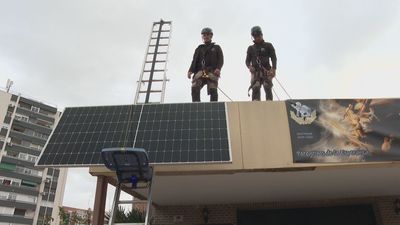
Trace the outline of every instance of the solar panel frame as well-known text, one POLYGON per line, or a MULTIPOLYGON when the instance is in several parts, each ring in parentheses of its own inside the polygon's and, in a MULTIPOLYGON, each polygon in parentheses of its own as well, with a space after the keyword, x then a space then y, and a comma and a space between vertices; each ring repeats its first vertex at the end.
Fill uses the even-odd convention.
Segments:
MULTIPOLYGON (((229 114, 227 108, 226 103, 217 102, 212 104, 221 104, 224 111, 224 120, 226 132, 226 138, 227 152, 228 156, 227 160, 211 161, 200 161, 172 162, 151 162, 152 165, 164 165, 187 164, 217 164, 232 163, 232 153, 230 137, 229 126, 229 114)), ((36 163, 36 166, 41 167, 82 167, 101 166, 103 165, 102 161, 98 161, 98 163, 83 163, 85 160, 85 158, 79 160, 72 164, 66 163, 61 164, 65 158, 58 159, 49 164, 47 159, 43 163, 39 164, 42 160, 46 148, 48 147, 50 140, 52 140, 54 134, 58 129, 62 129, 57 127, 52 132, 44 147, 44 149, 41 153, 36 163), (58 164, 53 163, 57 162, 58 164)), ((65 111, 78 108, 84 110, 89 108, 114 107, 136 107, 140 106, 140 110, 139 119, 134 134, 135 136, 133 140, 128 141, 133 143, 130 147, 138 147, 135 146, 137 139, 138 132, 142 121, 143 111, 147 106, 152 106, 159 105, 157 106, 168 105, 182 105, 199 104, 196 106, 202 105, 205 107, 204 103, 176 103, 174 104, 151 104, 129 105, 103 106, 81 107, 69 107, 65 109, 65 111)), ((98 151, 89 152, 85 151, 86 155, 92 153, 91 157, 96 157, 95 154, 98 154, 97 158, 100 159, 101 149, 98 149, 98 151)), ((59 120, 60 121, 64 118, 65 112, 61 116, 59 120)), ((79 152, 73 157, 79 158, 79 152)), ((54 153, 53 159, 59 156, 54 153)), ((118 147, 116 146, 105 146, 108 147, 118 147)), ((69 154, 64 152, 64 156, 65 155, 69 154)), ((83 149, 83 145, 79 146, 83 149)), ((65 124, 61 125, 65 127, 65 124)), ((77 135, 76 133, 71 135, 77 135)), ((69 138, 72 139, 72 136, 69 138)), ((69 159, 72 157, 71 155, 69 159)))

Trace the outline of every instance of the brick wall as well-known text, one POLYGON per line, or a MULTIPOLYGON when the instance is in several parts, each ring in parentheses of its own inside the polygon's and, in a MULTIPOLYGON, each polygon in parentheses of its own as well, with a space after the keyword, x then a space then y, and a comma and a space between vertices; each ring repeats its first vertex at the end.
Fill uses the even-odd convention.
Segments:
MULTIPOLYGON (((396 197, 391 197, 368 198, 346 199, 342 199, 305 202, 275 202, 265 203, 243 204, 215 205, 207 205, 209 212, 209 219, 208 224, 229 224, 236 225, 236 213, 238 209, 266 209, 314 207, 345 205, 362 204, 372 204, 375 211, 375 215, 377 220, 377 225, 400 225, 400 215, 397 215, 394 211, 394 202, 396 197)), ((153 212, 154 222, 155 225, 195 225, 204 224, 202 215, 202 211, 205 206, 201 205, 199 206, 160 206, 155 208, 153 212), (174 216, 183 216, 183 222, 174 222, 174 216)))

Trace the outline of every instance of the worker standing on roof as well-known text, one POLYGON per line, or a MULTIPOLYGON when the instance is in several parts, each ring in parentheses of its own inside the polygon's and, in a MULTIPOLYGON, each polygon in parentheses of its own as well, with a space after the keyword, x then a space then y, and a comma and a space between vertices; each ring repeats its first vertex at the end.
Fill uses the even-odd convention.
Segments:
POLYGON ((272 89, 273 84, 272 81, 276 74, 277 59, 274 48, 272 44, 264 41, 263 36, 262 29, 258 26, 254 26, 251 30, 251 35, 252 35, 254 44, 249 46, 247 50, 247 55, 245 63, 249 70, 251 74, 251 83, 249 88, 249 92, 252 88, 252 101, 261 101, 260 91, 261 85, 263 86, 266 94, 266 100, 273 100, 272 89), (270 58, 272 62, 272 68, 270 62, 270 58))
POLYGON ((200 102, 200 92, 203 86, 207 84, 207 92, 210 97, 210 101, 218 101, 218 81, 220 77, 221 69, 224 63, 222 50, 220 46, 212 42, 213 32, 211 28, 203 28, 201 32, 202 38, 204 43, 198 46, 195 51, 191 65, 187 74, 188 78, 191 79, 192 77, 192 88, 191 93, 193 102, 200 102))

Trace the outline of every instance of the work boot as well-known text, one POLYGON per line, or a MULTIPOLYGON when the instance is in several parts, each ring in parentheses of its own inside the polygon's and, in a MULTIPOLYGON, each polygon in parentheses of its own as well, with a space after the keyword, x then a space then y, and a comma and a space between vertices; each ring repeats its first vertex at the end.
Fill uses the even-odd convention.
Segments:
POLYGON ((191 91, 192 98, 192 102, 200 102, 200 92, 199 88, 195 87, 192 87, 192 93, 191 91))
POLYGON ((218 101, 218 93, 217 89, 212 88, 212 89, 209 90, 210 94, 210 101, 212 102, 214 101, 218 101))

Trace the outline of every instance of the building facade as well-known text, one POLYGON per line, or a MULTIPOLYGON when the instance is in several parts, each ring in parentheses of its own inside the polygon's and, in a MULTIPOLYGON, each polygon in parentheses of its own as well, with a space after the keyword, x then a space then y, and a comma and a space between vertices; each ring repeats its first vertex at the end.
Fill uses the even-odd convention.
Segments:
POLYGON ((92 214, 90 209, 82 209, 64 206, 62 208, 64 211, 66 215, 65 216, 65 221, 63 221, 59 224, 68 225, 79 225, 90 224, 91 219, 92 220, 91 216, 92 214))
POLYGON ((34 167, 36 161, 48 139, 60 116, 60 112, 58 112, 56 107, 15 94, 0 91, 0 123, 1 127, 0 134, 0 225, 17 224, 58 224, 58 206, 62 206, 65 185, 67 172, 67 169, 54 169, 50 168, 40 169, 34 167))
MULTIPOLYGON (((384 152, 385 160, 378 161, 328 162, 294 162, 295 151, 291 140, 292 132, 285 102, 226 102, 230 140, 231 162, 199 163, 176 163, 154 164, 154 178, 152 186, 152 197, 153 207, 151 219, 153 225, 198 225, 202 224, 217 225, 260 225, 264 224, 279 225, 305 224, 310 225, 400 225, 400 164, 396 155, 388 157, 388 153, 384 152)), ((94 224, 102 224, 105 201, 105 183, 116 184, 114 172, 100 166, 92 166, 89 171, 98 178, 93 217, 94 224)), ((148 198, 146 189, 131 189, 126 187, 127 192, 142 200, 148 198)), ((399 142, 392 141, 392 154, 399 152, 399 142)), ((388 112, 397 112, 395 122, 400 121, 398 107, 388 112)), ((387 130, 392 123, 384 126, 387 130)), ((396 128, 391 131, 400 131, 396 128)), ((342 120, 341 115, 337 120, 342 120)))

